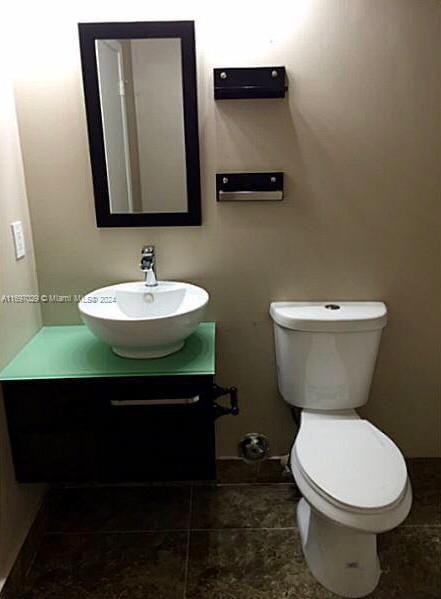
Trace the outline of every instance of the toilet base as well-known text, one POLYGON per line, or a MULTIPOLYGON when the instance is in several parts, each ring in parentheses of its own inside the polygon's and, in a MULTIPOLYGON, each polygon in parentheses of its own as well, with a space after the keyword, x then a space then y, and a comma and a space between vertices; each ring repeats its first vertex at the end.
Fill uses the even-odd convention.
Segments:
POLYGON ((324 517, 310 507, 306 500, 302 497, 297 508, 297 518, 304 555, 312 575, 326 588, 342 597, 355 598, 364 597, 373 591, 377 585, 381 574, 376 545, 376 535, 362 532, 339 525, 324 517))

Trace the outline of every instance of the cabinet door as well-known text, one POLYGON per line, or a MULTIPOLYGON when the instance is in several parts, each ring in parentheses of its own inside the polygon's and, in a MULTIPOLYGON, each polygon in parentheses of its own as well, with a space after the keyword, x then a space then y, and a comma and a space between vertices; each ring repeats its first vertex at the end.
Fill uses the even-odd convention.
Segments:
POLYGON ((100 478, 104 481, 183 480, 215 478, 215 458, 213 405, 210 385, 190 382, 183 384, 182 378, 179 382, 169 381, 153 383, 149 380, 142 383, 120 384, 113 386, 106 395, 107 403, 106 414, 99 433, 98 450, 101 469, 100 478))
POLYGON ((99 472, 97 456, 96 427, 103 405, 96 394, 95 384, 55 381, 29 381, 9 383, 3 385, 10 438, 16 476, 18 482, 68 482, 97 480, 99 472))

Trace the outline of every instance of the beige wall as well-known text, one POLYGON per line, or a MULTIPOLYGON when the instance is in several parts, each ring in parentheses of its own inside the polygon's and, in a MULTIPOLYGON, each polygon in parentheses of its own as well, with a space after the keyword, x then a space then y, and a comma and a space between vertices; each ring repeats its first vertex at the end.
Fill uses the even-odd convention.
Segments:
MULTIPOLYGON (((113 282, 138 279, 139 248, 147 242, 157 245, 160 278, 189 280, 207 287, 211 294, 210 317, 218 322, 218 382, 240 387, 241 417, 221 419, 218 426, 218 450, 221 455, 235 454, 237 441, 244 432, 257 430, 268 434, 275 454, 288 451, 293 429, 288 410, 278 396, 275 378, 272 329, 268 314, 269 301, 285 299, 383 299, 390 309, 390 322, 384 333, 370 403, 363 412, 395 440, 408 456, 440 455, 439 327, 440 323, 440 99, 440 3, 436 0, 278 0, 266 4, 226 2, 216 10, 209 4, 165 2, 155 8, 139 2, 73 3, 67 16, 60 3, 49 17, 40 3, 28 20, 33 25, 23 34, 31 51, 18 53, 17 101, 34 230, 41 291, 64 294, 82 292, 113 282), (196 18, 204 226, 197 228, 96 230, 76 29, 78 20, 146 20, 196 18), (286 64, 291 83, 286 100, 213 102, 212 67, 286 64), (286 200, 279 204, 215 204, 214 173, 224 170, 280 169, 286 173, 286 200)), ((48 305, 43 308, 46 324, 78 322, 76 306, 48 305)))
MULTIPOLYGON (((14 103, 12 82, 8 76, 1 57, 2 83, 0 87, 0 369, 4 367, 21 347, 41 327, 41 316, 38 304, 6 304, 1 301, 3 294, 34 294, 38 291, 29 215, 14 103), (23 221, 28 256, 16 262, 10 229, 10 223, 16 220, 23 221)), ((27 532, 42 498, 43 487, 16 484, 11 457, 3 403, 0 389, 0 589, 27 532)))

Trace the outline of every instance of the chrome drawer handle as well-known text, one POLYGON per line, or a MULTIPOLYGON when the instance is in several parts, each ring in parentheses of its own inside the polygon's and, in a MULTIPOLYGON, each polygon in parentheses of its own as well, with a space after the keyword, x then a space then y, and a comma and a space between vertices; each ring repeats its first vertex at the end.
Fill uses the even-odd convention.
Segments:
POLYGON ((192 405, 196 403, 200 400, 200 396, 198 395, 192 397, 186 398, 169 398, 137 400, 111 400, 111 405, 114 407, 141 406, 157 406, 180 405, 192 405))

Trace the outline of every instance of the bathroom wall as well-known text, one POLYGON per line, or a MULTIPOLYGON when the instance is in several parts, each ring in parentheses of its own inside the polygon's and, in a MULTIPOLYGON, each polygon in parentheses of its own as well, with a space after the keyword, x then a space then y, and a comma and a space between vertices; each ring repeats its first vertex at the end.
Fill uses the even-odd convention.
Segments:
MULTIPOLYGON (((294 433, 290 415, 277 393, 269 301, 287 299, 384 299, 391 314, 384 335, 369 404, 363 412, 396 441, 408 456, 441 456, 440 439, 439 335, 440 313, 439 229, 441 216, 440 39, 440 3, 436 0, 304 0, 264 3, 227 1, 217 4, 165 0, 159 3, 81 0, 75 3, 44 3, 27 7, 27 18, 22 20, 17 3, 21 34, 16 43, 16 95, 42 293, 80 293, 112 282, 139 279, 138 262, 142 244, 156 243, 160 278, 189 280, 208 288, 212 297, 208 317, 218 322, 218 382, 240 387, 241 417, 222 419, 218 425, 218 455, 235 455, 238 438, 249 430, 268 434, 274 455, 288 451, 294 433), (95 221, 76 25, 81 20, 157 20, 196 19, 203 210, 203 227, 97 230, 95 221), (290 87, 287 99, 213 102, 212 69, 220 66, 286 65, 290 87), (279 204, 215 204, 215 172, 225 170, 283 170, 286 174, 286 199, 279 204)), ((79 322, 76 305, 52 304, 43 305, 43 320, 49 324, 79 322)))
MULTIPOLYGON (((38 292, 34 255, 22 161, 14 102, 12 80, 8 78, 8 70, 4 63, 5 53, 0 51, 0 68, 2 75, 2 83, 0 87, 0 369, 4 367, 21 347, 41 326, 40 308, 38 304, 15 304, 5 303, 2 299, 4 295, 23 294, 34 294, 38 292), (10 223, 16 220, 23 221, 27 254, 25 258, 16 262, 10 229, 10 223)), ((0 589, 32 522, 40 503, 44 489, 40 486, 16 485, 12 464, 3 403, 0 389, 0 589)))

